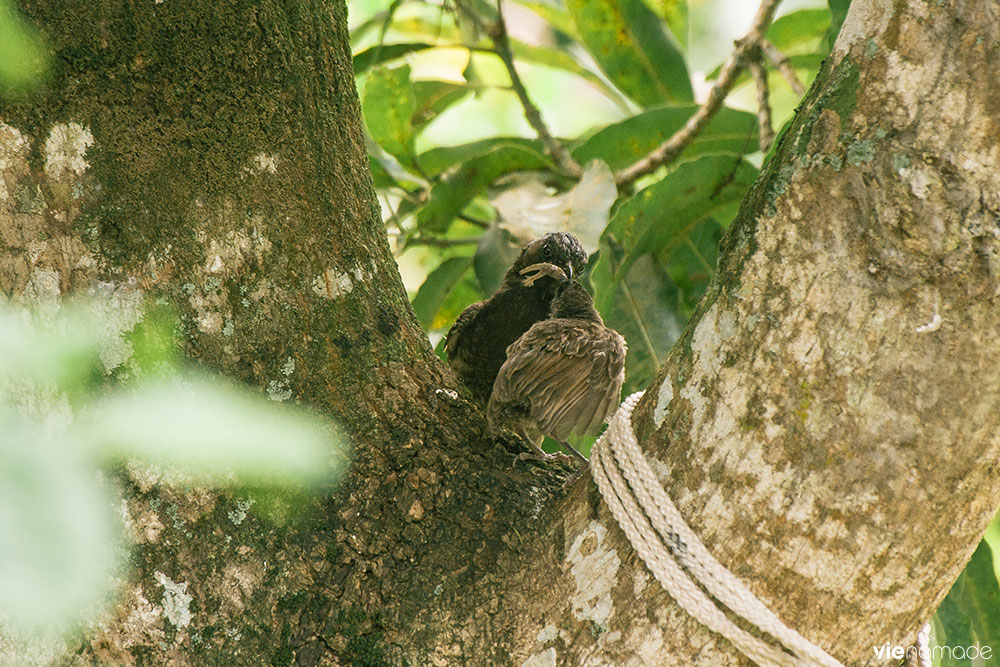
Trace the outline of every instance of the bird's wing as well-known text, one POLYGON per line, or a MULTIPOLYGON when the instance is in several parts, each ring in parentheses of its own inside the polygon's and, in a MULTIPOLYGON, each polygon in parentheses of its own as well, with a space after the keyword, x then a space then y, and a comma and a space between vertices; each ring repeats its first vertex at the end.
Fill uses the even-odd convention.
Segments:
POLYGON ((465 308, 456 320, 446 335, 445 342, 445 349, 450 360, 454 358, 457 347, 461 338, 461 334, 472 321, 485 304, 487 300, 483 300, 472 304, 465 308))
POLYGON ((611 407, 617 405, 623 375, 624 351, 619 334, 602 326, 565 319, 555 319, 537 323, 507 350, 507 360, 498 374, 493 391, 493 399, 503 402, 529 401, 531 408, 531 418, 543 433, 564 441, 571 433, 584 434, 596 429, 603 421, 611 407))

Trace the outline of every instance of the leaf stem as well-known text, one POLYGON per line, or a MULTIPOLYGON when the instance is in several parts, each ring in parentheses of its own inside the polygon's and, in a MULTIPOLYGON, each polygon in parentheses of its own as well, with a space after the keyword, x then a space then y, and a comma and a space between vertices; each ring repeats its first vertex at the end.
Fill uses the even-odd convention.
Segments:
POLYGON ((786 80, 793 91, 797 96, 802 97, 805 93, 805 87, 797 75, 787 56, 778 49, 770 40, 762 39, 760 45, 764 54, 774 67, 776 67, 786 80))
POLYGON ((748 62, 748 67, 756 85, 757 93, 758 113, 757 111, 759 130, 758 137, 760 150, 766 154, 775 138, 773 127, 772 114, 769 98, 769 85, 762 50, 758 47, 753 50, 748 62))
POLYGON ((551 157, 562 170, 575 178, 582 174, 582 168, 572 157, 567 150, 550 132, 544 122, 538 109, 531 100, 523 83, 517 73, 501 7, 503 0, 497 0, 498 18, 487 33, 494 44, 496 54, 502 61, 508 73, 514 91, 519 99, 524 110, 526 119, 535 131, 551 157))
POLYGON ((616 173, 615 180, 619 187, 630 184, 641 177, 676 159, 680 154, 705 127, 711 119, 721 108, 726 97, 735 84, 739 74, 747 65, 750 55, 759 44, 771 22, 780 0, 762 0, 750 29, 745 36, 736 42, 736 47, 722 68, 704 104, 688 119, 687 123, 659 146, 641 159, 616 173))

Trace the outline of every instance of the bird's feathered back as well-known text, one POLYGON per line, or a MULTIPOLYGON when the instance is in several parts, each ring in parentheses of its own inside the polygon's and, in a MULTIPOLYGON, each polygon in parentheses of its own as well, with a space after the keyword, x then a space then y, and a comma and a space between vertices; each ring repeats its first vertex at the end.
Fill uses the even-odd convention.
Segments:
POLYGON ((605 326, 593 306, 592 299, 578 283, 570 283, 553 303, 552 312, 558 316, 535 324, 507 349, 507 358, 496 378, 488 408, 490 422, 520 420, 532 431, 564 441, 571 435, 582 435, 595 432, 618 405, 623 381, 626 346, 623 336, 605 326))

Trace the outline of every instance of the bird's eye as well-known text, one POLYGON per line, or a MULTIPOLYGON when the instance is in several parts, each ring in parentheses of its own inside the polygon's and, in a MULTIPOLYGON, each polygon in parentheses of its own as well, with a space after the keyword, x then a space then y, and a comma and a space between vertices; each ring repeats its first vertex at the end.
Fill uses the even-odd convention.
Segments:
POLYGON ((551 258, 553 254, 552 247, 547 244, 543 246, 542 252, 543 258, 547 260, 551 258))

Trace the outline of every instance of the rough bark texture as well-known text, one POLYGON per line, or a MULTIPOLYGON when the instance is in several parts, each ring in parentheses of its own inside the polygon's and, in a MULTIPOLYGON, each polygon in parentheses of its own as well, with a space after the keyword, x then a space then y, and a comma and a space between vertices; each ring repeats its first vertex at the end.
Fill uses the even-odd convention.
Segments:
MULTIPOLYGON (((352 474, 290 527, 239 514, 241 499, 177 489, 139 471, 125 477, 135 568, 116 611, 77 657, 129 664, 503 663, 528 664, 739 664, 729 645, 700 628, 669 600, 628 547, 587 479, 557 502, 551 478, 532 467, 510 470, 511 453, 486 436, 481 413, 447 391, 452 381, 413 320, 378 218, 364 154, 342 3, 219 2, 212 6, 169 0, 161 4, 25 2, 24 12, 50 36, 59 64, 48 89, 29 102, 0 106, 0 289, 15 300, 53 302, 65 293, 91 290, 113 301, 138 291, 177 306, 191 358, 259 387, 276 400, 301 401, 340 419, 356 448, 352 474), (189 624, 168 612, 168 591, 187 583, 189 624)), ((719 279, 637 412, 636 426, 649 455, 663 461, 663 483, 710 548, 786 620, 847 663, 869 659, 872 645, 910 639, 948 589, 997 506, 999 313, 996 301, 1000 227, 998 93, 999 20, 996 3, 855 0, 835 51, 741 212, 729 237, 719 279)))
MULTIPOLYGON (((51 83, 31 99, 0 105, 0 290, 15 301, 54 304, 65 294, 87 292, 104 301, 114 325, 125 331, 135 324, 137 296, 171 304, 179 312, 186 353, 193 360, 258 387, 274 400, 304 403, 338 419, 354 445, 354 462, 350 476, 292 526, 276 527, 248 512, 244 499, 174 488, 145 471, 133 471, 124 481, 136 570, 124 586, 118 612, 82 654, 109 663, 265 664, 314 663, 323 655, 345 662, 398 659, 403 646, 421 653, 436 645, 442 630, 419 617, 433 600, 461 618, 469 613, 461 591, 485 575, 530 511, 520 499, 533 472, 510 473, 510 453, 485 436, 483 415, 447 389, 453 382, 412 315, 379 218, 363 143, 343 2, 161 2, 24 2, 25 15, 44 30, 57 54, 51 83), (192 621, 165 611, 171 601, 184 600, 192 621), (184 599, 173 587, 187 586, 184 599)), ((108 364, 109 373, 128 373, 119 357, 108 364)), ((546 480, 539 477, 537 497, 546 497, 546 480)))

